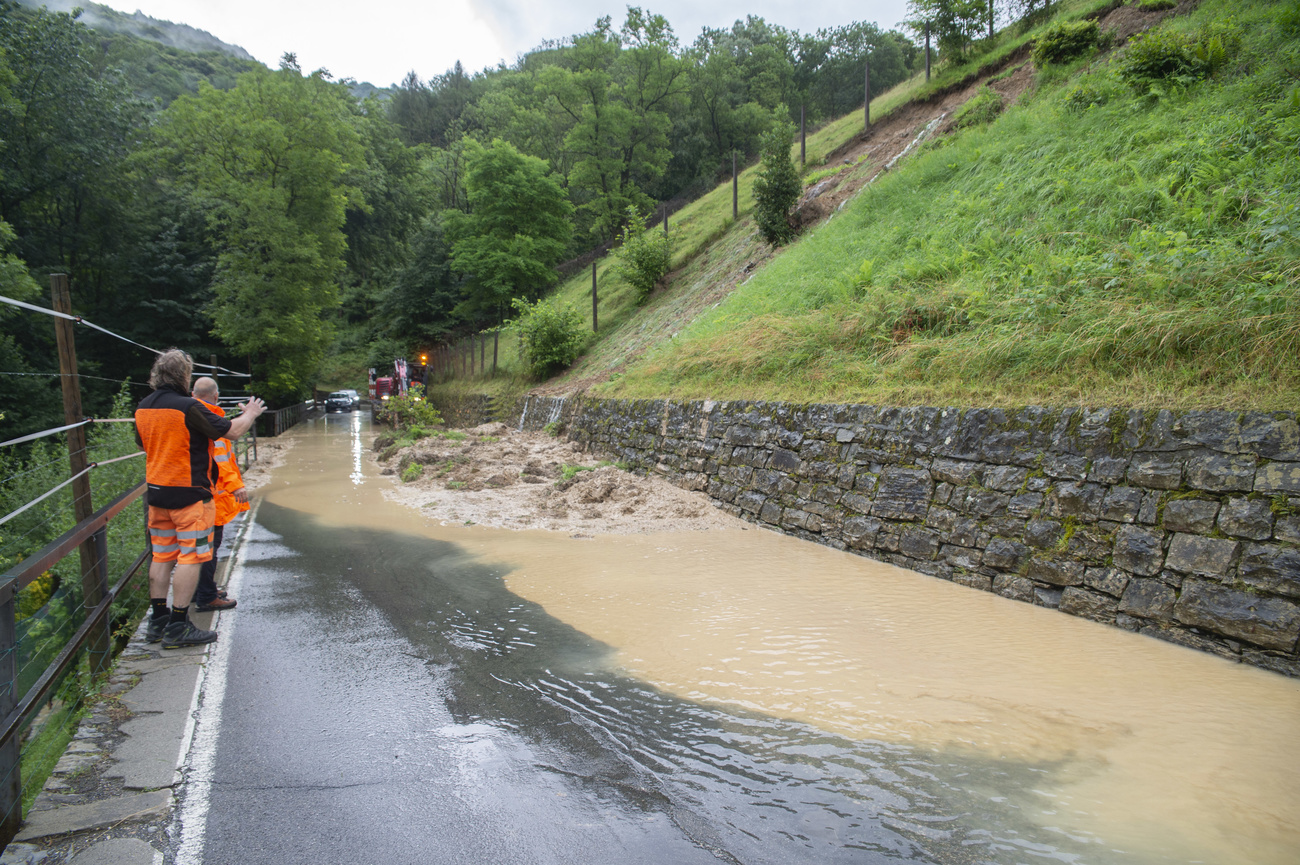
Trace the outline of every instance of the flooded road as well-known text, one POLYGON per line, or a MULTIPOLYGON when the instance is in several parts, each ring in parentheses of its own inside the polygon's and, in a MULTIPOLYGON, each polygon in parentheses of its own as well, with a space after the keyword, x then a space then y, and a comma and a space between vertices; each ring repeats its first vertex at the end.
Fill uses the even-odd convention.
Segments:
POLYGON ((593 538, 436 524, 382 497, 392 478, 379 476, 363 454, 372 436, 361 414, 313 420, 294 431, 295 446, 264 492, 237 579, 240 608, 222 621, 226 689, 207 808, 204 862, 854 862, 1294 863, 1300 851, 1300 683, 1196 652, 755 529, 593 538))

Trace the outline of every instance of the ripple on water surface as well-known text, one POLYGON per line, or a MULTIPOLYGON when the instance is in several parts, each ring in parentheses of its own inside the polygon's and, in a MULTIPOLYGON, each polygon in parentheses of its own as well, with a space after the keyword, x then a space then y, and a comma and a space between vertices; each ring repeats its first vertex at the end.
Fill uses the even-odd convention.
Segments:
POLYGON ((447 549, 424 563, 433 580, 411 584, 429 598, 418 627, 475 682, 502 689, 498 714, 474 722, 523 726, 510 703, 531 698, 551 706, 618 757, 628 775, 610 781, 619 791, 668 796, 677 818, 707 844, 714 835, 743 861, 872 861, 882 858, 994 861, 1293 863, 1300 857, 1300 683, 1179 647, 759 530, 577 540, 549 534, 435 526, 382 498, 373 468, 357 483, 352 439, 306 431, 270 499, 333 525, 367 526, 401 534, 416 549, 435 541, 447 549))

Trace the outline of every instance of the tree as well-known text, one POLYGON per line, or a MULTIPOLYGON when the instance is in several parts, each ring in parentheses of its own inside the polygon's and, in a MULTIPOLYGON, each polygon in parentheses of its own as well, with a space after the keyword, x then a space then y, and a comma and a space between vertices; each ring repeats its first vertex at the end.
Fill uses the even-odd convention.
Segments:
POLYGON ((446 211, 445 222, 452 244, 452 259, 455 269, 470 278, 470 305, 480 310, 501 310, 512 298, 535 297, 555 279, 554 266, 563 259, 571 234, 573 208, 543 159, 524 155, 509 143, 496 138, 488 147, 471 141, 467 145, 466 185, 470 212, 446 211))
POLYGON ((909 0, 908 9, 909 18, 904 25, 917 34, 924 33, 928 21, 931 33, 936 36, 940 54, 946 56, 963 57, 973 41, 982 35, 989 25, 990 6, 987 0, 909 0))
POLYGON ((644 303, 658 283, 668 274, 671 262, 671 242, 667 234, 656 229, 647 229, 644 219, 633 209, 629 209, 626 224, 619 237, 620 243, 614 254, 616 261, 614 269, 636 292, 638 304, 644 303))
POLYGON ((280 71, 258 70, 243 74, 230 92, 202 84, 196 97, 181 96, 163 113, 156 131, 157 152, 197 209, 205 213, 208 232, 219 248, 213 282, 216 297, 211 307, 217 335, 234 350, 253 359, 255 385, 268 389, 271 398, 295 398, 305 391, 330 339, 330 322, 325 313, 338 303, 337 280, 344 266, 346 208, 363 203, 359 190, 348 181, 349 171, 366 158, 347 89, 330 81, 323 69, 305 77, 287 54, 280 71))
MULTIPOLYGON (((123 288, 138 281, 131 267, 140 240, 152 233, 138 198, 139 183, 131 159, 147 128, 146 109, 117 71, 103 67, 91 32, 71 15, 24 8, 0 1, 0 166, 0 219, 12 229, 4 245, 41 285, 53 271, 70 275, 77 312, 103 326, 149 344, 156 338, 134 308, 119 302, 123 288)), ((148 354, 121 351, 122 344, 106 335, 83 332, 77 339, 84 391, 83 404, 88 413, 100 413, 111 404, 113 390, 97 377, 135 378, 148 368, 148 354), (101 370, 100 361, 110 359, 111 366, 101 370)), ((10 371, 56 371, 52 326, 14 327, 3 368, 10 371)), ((22 398, 24 422, 58 417, 58 378, 29 380, 22 385, 40 383, 40 399, 22 398)), ((19 387, 19 376, 7 377, 7 388, 19 387)))
POLYGON ((762 140, 761 165, 754 186, 756 208, 755 219, 764 238, 772 245, 779 245, 793 238, 794 233, 787 216, 802 191, 802 185, 790 155, 794 130, 791 124, 782 122, 765 134, 762 140))
POLYGON ((642 187, 662 175, 671 157, 668 134, 672 127, 672 113, 683 98, 687 82, 684 63, 676 56, 677 41, 666 19, 631 6, 623 28, 615 34, 608 16, 598 20, 595 31, 578 36, 559 64, 544 68, 538 82, 542 92, 568 114, 574 123, 564 142, 575 158, 570 180, 579 213, 597 238, 611 239, 622 224, 627 206, 647 211, 652 203, 642 187))

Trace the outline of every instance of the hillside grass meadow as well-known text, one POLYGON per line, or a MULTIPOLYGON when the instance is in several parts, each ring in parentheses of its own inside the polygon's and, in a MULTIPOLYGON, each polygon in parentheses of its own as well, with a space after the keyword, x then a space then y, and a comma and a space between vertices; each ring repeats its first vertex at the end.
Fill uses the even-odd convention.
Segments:
MULTIPOLYGON (((740 269, 753 254, 753 186, 758 166, 738 165, 735 218, 733 214, 733 185, 729 179, 672 214, 669 220, 673 247, 674 293, 683 285, 691 291, 706 290, 730 262, 740 269)), ((572 372, 557 377, 561 383, 621 367, 630 349, 637 352, 672 335, 671 318, 679 298, 657 296, 644 306, 638 306, 636 294, 614 271, 612 258, 607 256, 596 261, 599 333, 592 331, 587 350, 572 372)), ((872 99, 871 116, 878 121, 914 99, 925 98, 964 83, 1028 45, 1045 27, 1058 20, 1068 20, 1115 5, 1115 0, 1062 0, 1038 26, 1009 28, 977 44, 969 59, 960 64, 935 64, 929 83, 923 72, 872 99)), ((518 356, 518 338, 509 328, 500 335, 497 373, 457 377, 434 385, 437 392, 456 397, 471 393, 489 393, 504 401, 524 394, 534 383, 528 380, 518 356)), ((856 111, 808 132, 805 143, 805 163, 799 166, 806 185, 814 183, 824 174, 837 172, 839 166, 825 167, 829 158, 864 132, 861 111, 856 111)), ((563 281, 552 291, 555 297, 581 311, 589 328, 591 321, 591 270, 585 269, 563 281)), ((322 379, 353 387, 358 363, 347 359, 322 372, 322 379)), ((798 163, 799 146, 797 138, 790 152, 798 163)))
MULTIPOLYGON (((1217 58, 1212 76, 1137 82, 1120 77, 1132 44, 1103 59, 1096 55, 1039 71, 1034 88, 995 120, 935 140, 866 189, 834 218, 797 240, 721 303, 596 392, 621 397, 777 398, 804 401, 1008 405, 1031 403, 1292 409, 1300 396, 1300 124, 1300 14, 1293 3, 1207 0, 1189 14, 1165 20, 1160 36, 1208 46, 1217 58)), ((683 256, 694 239, 719 236, 717 190, 681 211, 683 256)))

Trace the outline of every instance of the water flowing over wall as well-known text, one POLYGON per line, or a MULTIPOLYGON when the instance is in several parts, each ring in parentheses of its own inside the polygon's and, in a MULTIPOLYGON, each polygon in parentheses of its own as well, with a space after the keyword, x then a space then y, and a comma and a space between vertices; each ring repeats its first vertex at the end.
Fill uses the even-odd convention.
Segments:
POLYGON ((1018 410, 696 401, 692 402, 535 398, 514 414, 523 429, 559 422, 568 437, 689 489, 704 491, 724 510, 768 528, 1001 595, 1171 641, 1292 676, 1300 674, 1300 432, 1295 413, 1186 412, 1026 407, 1018 410))

